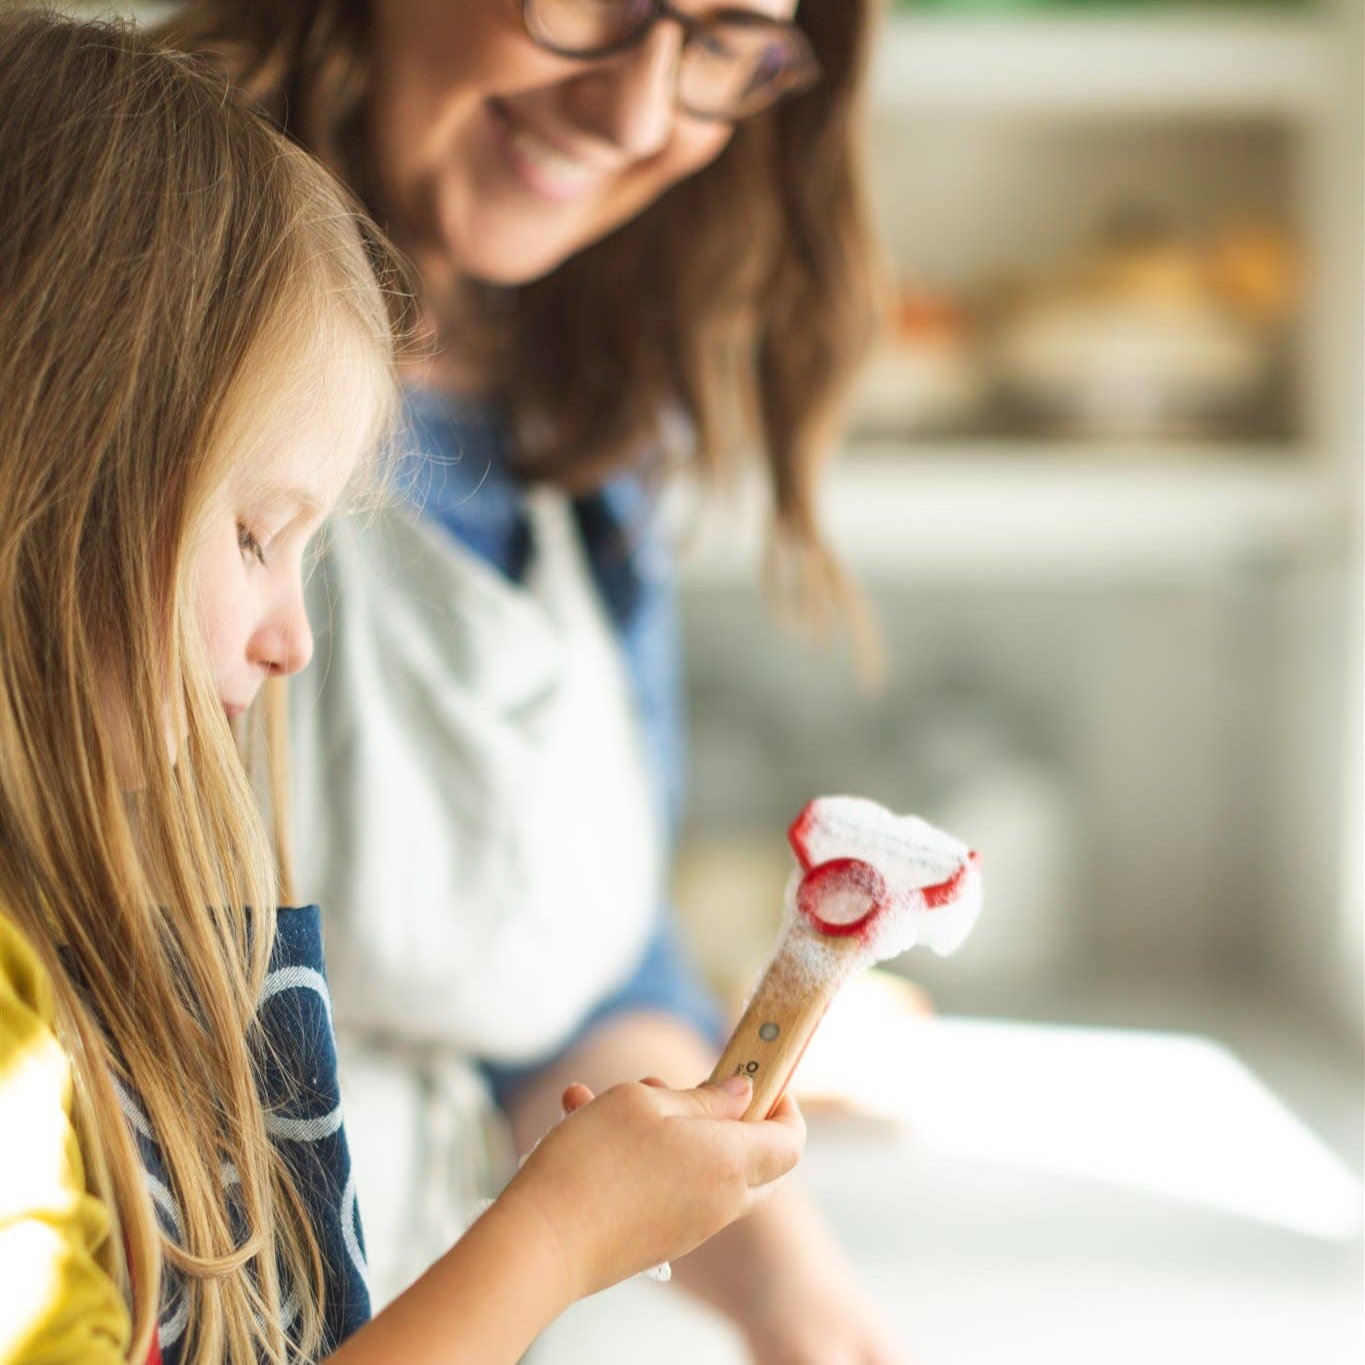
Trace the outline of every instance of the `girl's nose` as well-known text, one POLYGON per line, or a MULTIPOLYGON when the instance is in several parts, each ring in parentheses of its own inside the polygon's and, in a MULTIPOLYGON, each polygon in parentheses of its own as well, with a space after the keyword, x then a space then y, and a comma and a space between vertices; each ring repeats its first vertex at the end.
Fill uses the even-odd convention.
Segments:
POLYGON ((252 662, 272 675, 289 676, 302 670, 310 661, 313 653, 314 641, 304 604, 301 585, 293 591, 252 638, 252 662))
POLYGON ((683 34, 673 24, 660 24, 637 46, 615 57, 603 59, 571 83, 565 97, 576 122, 638 161, 662 151, 671 138, 676 117, 675 86, 683 34))

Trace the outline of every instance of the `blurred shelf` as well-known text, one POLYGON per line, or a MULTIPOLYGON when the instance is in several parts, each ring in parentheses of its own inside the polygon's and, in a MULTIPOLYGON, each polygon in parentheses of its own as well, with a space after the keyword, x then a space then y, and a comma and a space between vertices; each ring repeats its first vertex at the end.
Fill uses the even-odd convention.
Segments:
MULTIPOLYGON (((854 572, 870 582, 939 582, 963 586, 1011 583, 1081 587, 1116 580, 1183 580, 1331 551, 1348 531, 1349 515, 1332 469, 1299 449, 1189 446, 1149 448, 1038 446, 1003 443, 925 446, 886 443, 849 445, 828 475, 820 500, 831 545, 854 572)), ((699 589, 753 585, 761 562, 764 512, 756 490, 749 489, 728 506, 692 513, 679 507, 685 583, 699 589)))
POLYGON ((1314 11, 1291 15, 1194 13, 1037 14, 1024 16, 896 15, 885 25, 874 60, 873 97, 880 108, 941 112, 992 111, 1313 116, 1330 107, 1336 95, 1341 42, 1328 15, 1314 11))

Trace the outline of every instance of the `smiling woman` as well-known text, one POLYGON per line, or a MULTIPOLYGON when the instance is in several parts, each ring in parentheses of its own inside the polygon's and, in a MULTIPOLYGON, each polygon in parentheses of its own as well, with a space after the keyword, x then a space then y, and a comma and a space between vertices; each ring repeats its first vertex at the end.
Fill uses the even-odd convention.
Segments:
MULTIPOLYGON (((873 330, 875 269, 861 180, 860 91, 876 0, 671 0, 187 0, 165 30, 172 42, 212 57, 299 141, 345 177, 416 263, 433 352, 405 373, 411 446, 393 481, 408 503, 334 539, 314 580, 320 666, 292 694, 299 887, 329 906, 336 1003, 364 1113, 388 1116, 367 1136, 373 1260, 382 1289, 393 1292, 439 1250, 481 1190, 452 1189, 451 1172, 478 1168, 480 1122, 465 1103, 487 1081, 524 1147, 543 1133, 569 1080, 597 1089, 645 1073, 687 1082, 709 1073, 720 1040, 716 1008, 688 965, 665 893, 669 836, 680 815, 683 757, 676 611, 668 548, 655 518, 655 494, 683 466, 712 486, 756 463, 771 489, 775 584, 815 622, 852 597, 821 542, 814 494, 849 380, 873 330)), ((737 1320, 761 1361, 890 1360, 819 1223, 791 1192, 678 1268, 678 1278, 737 1320), (762 1275, 764 1294, 745 1293, 746 1275, 762 1275)))
MULTIPOLYGON (((839 401, 871 334, 875 272, 862 182, 861 89, 875 0, 765 0, 732 10, 735 25, 772 24, 772 38, 752 75, 769 107, 741 106, 739 121, 703 118, 678 109, 684 29, 656 22, 628 47, 599 57, 568 56, 543 46, 576 13, 655 13, 654 5, 559 0, 552 8, 510 0, 454 5, 444 0, 188 0, 165 30, 179 46, 211 53, 297 137, 341 173, 422 267, 425 301, 444 347, 434 373, 441 386, 498 396, 515 427, 519 462, 542 477, 580 489, 631 466, 663 439, 670 411, 687 413, 702 466, 717 474, 753 448, 765 459, 772 485, 776 530, 812 590, 829 581, 830 567, 819 547, 812 491, 839 401), (523 162, 573 186, 567 200, 545 195, 516 174, 516 146, 523 162)), ((691 2, 674 8, 691 17, 712 7, 691 2)))
POLYGON ((735 123, 814 80, 817 69, 808 41, 791 19, 792 0, 774 0, 772 16, 747 10, 721 11, 705 20, 656 5, 587 5, 564 0, 526 0, 520 22, 487 5, 480 20, 454 26, 443 5, 381 4, 375 8, 377 95, 372 111, 372 146, 391 208, 469 275, 494 283, 522 284, 545 273, 641 212, 666 190, 712 162, 733 135, 735 123), (411 79, 413 70, 430 75, 426 81, 411 79))

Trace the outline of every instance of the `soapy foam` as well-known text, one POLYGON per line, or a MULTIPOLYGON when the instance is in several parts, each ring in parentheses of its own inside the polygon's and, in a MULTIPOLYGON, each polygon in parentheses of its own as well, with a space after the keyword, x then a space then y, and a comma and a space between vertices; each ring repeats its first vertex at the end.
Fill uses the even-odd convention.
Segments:
POLYGON ((821 987, 839 981, 873 963, 866 940, 860 935, 829 936, 816 928, 800 910, 798 900, 803 874, 797 869, 791 874, 786 887, 783 927, 767 971, 771 972, 780 959, 784 973, 803 996, 811 994, 821 987))
POLYGON ((827 935, 838 936, 848 934, 866 937, 873 920, 885 909, 889 894, 885 880, 873 866, 858 859, 838 858, 821 864, 807 871, 800 880, 797 892, 797 908, 814 928, 827 935))
POLYGON ((819 797, 808 804, 789 830, 789 838, 800 862, 806 870, 836 858, 856 858, 871 864, 891 883, 910 888, 924 888, 950 879, 966 861, 969 850, 965 844, 915 816, 898 816, 869 799, 846 796, 819 797))
POLYGON ((830 970, 843 974, 892 958, 922 942, 941 956, 954 952, 968 936, 980 911, 982 886, 976 857, 963 842, 913 816, 899 817, 864 797, 820 797, 808 804, 790 828, 789 838, 803 871, 788 886, 785 938, 808 970, 825 980, 830 970), (828 876, 827 868, 836 863, 865 865, 879 880, 885 894, 855 926, 862 949, 850 965, 846 951, 832 952, 827 934, 847 932, 847 915, 857 907, 859 887, 847 876, 828 876), (829 895, 820 896, 820 885, 828 881, 829 895))

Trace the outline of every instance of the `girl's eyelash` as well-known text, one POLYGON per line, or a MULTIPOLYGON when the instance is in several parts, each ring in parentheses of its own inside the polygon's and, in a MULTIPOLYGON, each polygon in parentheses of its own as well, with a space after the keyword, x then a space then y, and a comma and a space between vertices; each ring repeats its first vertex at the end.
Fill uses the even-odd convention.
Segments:
POLYGON ((260 564, 265 565, 263 548, 258 540, 244 524, 239 522, 237 528, 239 548, 244 555, 251 554, 260 564))

